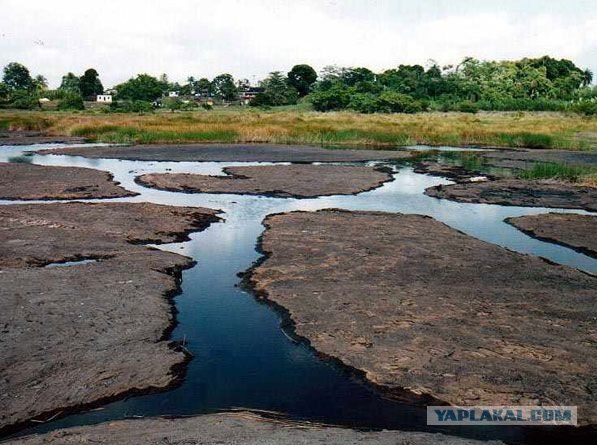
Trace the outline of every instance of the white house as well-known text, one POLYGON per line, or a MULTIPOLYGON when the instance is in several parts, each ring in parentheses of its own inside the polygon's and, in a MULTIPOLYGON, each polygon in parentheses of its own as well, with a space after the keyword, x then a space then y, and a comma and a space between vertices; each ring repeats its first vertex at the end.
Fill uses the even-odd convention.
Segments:
POLYGON ((96 100, 96 102, 101 103, 112 103, 112 95, 108 94, 104 94, 100 95, 97 95, 96 100))

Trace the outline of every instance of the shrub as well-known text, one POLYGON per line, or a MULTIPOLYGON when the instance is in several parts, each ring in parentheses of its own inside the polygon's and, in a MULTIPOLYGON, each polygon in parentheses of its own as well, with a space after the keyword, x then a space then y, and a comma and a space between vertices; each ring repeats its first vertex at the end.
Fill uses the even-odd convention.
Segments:
POLYGON ((362 93, 356 93, 351 96, 349 103, 347 107, 361 113, 374 113, 378 111, 380 106, 378 98, 372 94, 362 93))
POLYGON ((153 112, 153 106, 150 102, 139 100, 135 100, 133 101, 114 101, 110 106, 110 112, 132 113, 153 112))
POLYGON ((465 113, 470 113, 474 114, 478 112, 479 110, 479 106, 475 103, 471 101, 464 101, 458 104, 458 111, 465 113))
POLYGON ((350 90, 339 85, 334 85, 330 89, 317 91, 313 93, 309 96, 311 103, 316 111, 326 111, 343 109, 347 108, 351 98, 350 90))
POLYGON ((39 108, 39 101, 37 97, 31 94, 26 91, 15 91, 11 96, 11 102, 9 103, 9 107, 19 109, 29 110, 39 108))
POLYGON ((379 104, 378 111, 389 113, 414 113, 423 111, 424 108, 422 103, 416 100, 411 96, 404 94, 391 91, 386 91, 379 95, 378 100, 379 104))
POLYGON ((570 108, 570 110, 576 113, 591 116, 597 115, 597 101, 588 100, 586 101, 581 101, 573 104, 570 108))
POLYGON ((62 100, 60 100, 56 108, 61 111, 72 110, 84 110, 85 108, 83 100, 80 94, 74 93, 69 93, 64 96, 62 100))

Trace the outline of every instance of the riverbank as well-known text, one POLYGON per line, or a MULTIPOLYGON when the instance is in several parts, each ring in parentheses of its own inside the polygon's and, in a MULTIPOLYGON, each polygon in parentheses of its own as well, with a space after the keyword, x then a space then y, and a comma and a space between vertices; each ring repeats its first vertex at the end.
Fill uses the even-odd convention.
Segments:
POLYGON ((289 445, 323 443, 333 445, 472 445, 499 445, 504 443, 499 441, 480 441, 455 437, 434 433, 399 431, 386 431, 368 432, 327 426, 304 422, 293 422, 246 412, 237 412, 206 415, 179 419, 153 418, 104 423, 99 425, 61 430, 46 434, 26 437, 6 442, 5 445, 52 445, 97 443, 114 445, 169 444, 209 445, 213 444, 230 445, 248 444, 252 445, 266 444, 289 445))
POLYGON ((593 134, 597 133, 597 118, 571 114, 540 112, 486 112, 475 114, 457 113, 375 114, 366 115, 352 112, 267 111, 252 108, 220 110, 173 113, 126 114, 120 113, 28 112, 0 111, 0 122, 6 130, 44 131, 48 136, 65 137, 81 137, 100 142, 149 144, 154 143, 264 143, 351 146, 365 146, 373 148, 387 148, 419 144, 440 145, 580 149, 595 148, 593 134))
POLYGON ((203 230, 218 219, 211 209, 166 206, 146 203, 66 203, 62 204, 17 204, 0 207, 1 234, 0 279, 2 341, 0 345, 0 429, 3 433, 33 420, 44 420, 123 395, 168 388, 179 376, 187 359, 182 350, 167 341, 175 322, 170 298, 179 290, 181 271, 194 263, 190 258, 146 247, 141 244, 171 242, 186 239, 191 232, 203 230))
POLYGON ((252 271, 249 281, 259 296, 286 309, 297 335, 308 340, 314 349, 364 373, 366 378, 389 396, 404 397, 404 389, 457 405, 548 404, 577 405, 581 424, 592 424, 596 422, 591 384, 596 368, 585 358, 591 355, 592 320, 594 309, 595 278, 570 268, 553 265, 539 258, 521 255, 467 236, 428 217, 372 212, 327 211, 297 212, 269 216, 265 221, 266 231, 260 243, 267 258, 252 271))

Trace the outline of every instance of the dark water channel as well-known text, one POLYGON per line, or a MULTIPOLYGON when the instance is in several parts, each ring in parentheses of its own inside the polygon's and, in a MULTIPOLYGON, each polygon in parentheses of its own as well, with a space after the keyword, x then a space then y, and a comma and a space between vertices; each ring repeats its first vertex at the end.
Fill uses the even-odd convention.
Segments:
MULTIPOLYGON (((507 217, 550 212, 562 210, 456 203, 424 196, 423 189, 450 181, 414 173, 410 167, 388 164, 396 170, 395 180, 375 190, 354 196, 338 196, 300 200, 250 196, 171 193, 144 188, 134 183, 133 178, 141 173, 170 171, 220 174, 223 167, 234 165, 255 165, 250 163, 147 162, 85 159, 78 157, 34 155, 28 159, 37 164, 90 167, 110 171, 125 188, 139 192, 140 196, 119 200, 131 202, 146 201, 172 205, 204 206, 223 210, 224 222, 214 224, 204 232, 192 234, 191 241, 158 246, 163 249, 192 257, 198 265, 183 272, 182 293, 175 298, 178 324, 172 335, 172 340, 183 340, 193 355, 182 383, 173 390, 133 397, 107 404, 91 411, 72 415, 30 428, 22 433, 41 432, 65 427, 138 416, 189 415, 239 408, 280 412, 292 418, 362 428, 443 431, 453 434, 484 439, 500 439, 515 443, 579 443, 595 439, 595 430, 552 429, 545 427, 530 429, 507 427, 473 427, 444 430, 425 426, 425 407, 411 402, 398 402, 385 399, 355 375, 337 364, 321 359, 306 343, 292 338, 292 334, 281 328, 283 317, 269 306, 259 303, 250 292, 241 288, 238 274, 246 270, 262 256, 256 251, 256 243, 263 230, 262 221, 268 214, 296 210, 336 208, 423 214, 431 216, 474 237, 523 253, 539 256, 592 273, 597 273, 597 261, 567 248, 533 239, 502 221, 507 217)), ((32 147, 4 148, 0 149, 0 161, 32 147)))

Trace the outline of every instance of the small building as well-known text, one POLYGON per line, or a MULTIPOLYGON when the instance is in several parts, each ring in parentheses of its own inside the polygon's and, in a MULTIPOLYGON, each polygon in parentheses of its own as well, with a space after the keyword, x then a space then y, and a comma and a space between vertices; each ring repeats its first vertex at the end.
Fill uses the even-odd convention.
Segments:
POLYGON ((260 87, 250 87, 240 92, 240 103, 243 105, 248 105, 252 99, 254 99, 256 96, 264 91, 264 88, 260 87))
POLYGON ((113 100, 113 96, 109 94, 104 94, 100 95, 97 95, 96 100, 96 102, 101 103, 106 103, 111 104, 113 100))
POLYGON ((179 97, 179 93, 176 91, 171 91, 168 93, 168 97, 175 98, 179 97))

